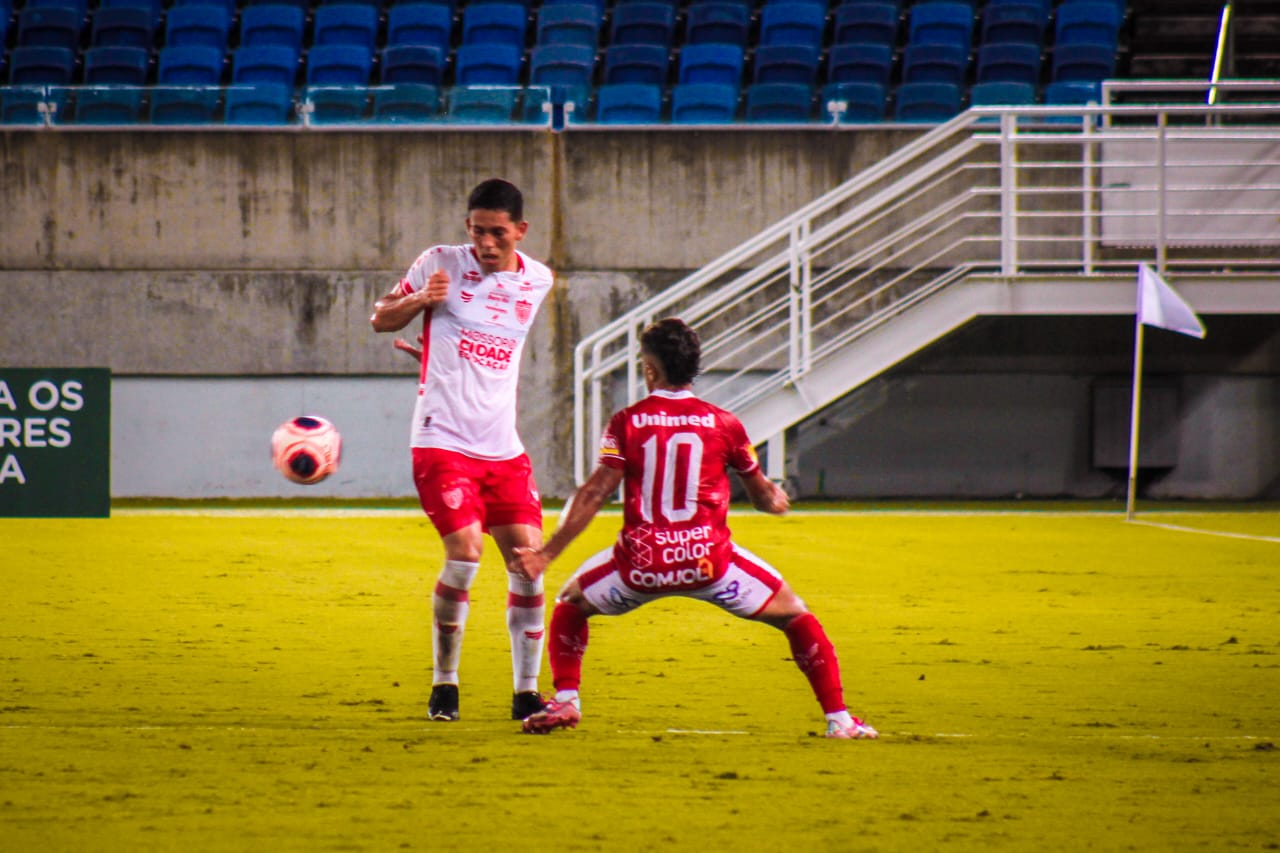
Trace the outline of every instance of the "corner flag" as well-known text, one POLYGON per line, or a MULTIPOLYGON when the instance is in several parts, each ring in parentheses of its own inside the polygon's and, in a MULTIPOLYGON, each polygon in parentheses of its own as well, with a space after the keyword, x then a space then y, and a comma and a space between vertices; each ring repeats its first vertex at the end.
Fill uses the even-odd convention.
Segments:
POLYGON ((1146 263, 1139 265, 1137 312, 1138 322, 1202 339, 1205 337, 1205 330, 1197 315, 1175 290, 1146 263))

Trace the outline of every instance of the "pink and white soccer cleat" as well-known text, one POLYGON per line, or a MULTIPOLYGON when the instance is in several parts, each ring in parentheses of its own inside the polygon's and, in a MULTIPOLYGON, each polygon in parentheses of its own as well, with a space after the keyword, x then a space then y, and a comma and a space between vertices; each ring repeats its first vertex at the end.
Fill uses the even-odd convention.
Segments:
POLYGON ((852 717, 852 725, 845 725, 833 720, 828 722, 828 727, 825 737, 837 739, 878 739, 878 731, 866 724, 860 718, 852 717))
POLYGON ((558 728, 575 728, 582 717, 577 702, 571 701, 562 702, 554 700, 549 700, 544 710, 530 715, 523 720, 522 729, 523 733, 538 734, 546 734, 558 728))

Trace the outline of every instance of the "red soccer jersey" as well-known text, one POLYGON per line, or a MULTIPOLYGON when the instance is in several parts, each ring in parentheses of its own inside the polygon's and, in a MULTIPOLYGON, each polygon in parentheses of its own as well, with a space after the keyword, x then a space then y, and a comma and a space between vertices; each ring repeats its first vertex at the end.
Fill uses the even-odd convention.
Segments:
POLYGON ((625 582, 637 590, 648 592, 697 588, 717 579, 724 573, 730 553, 730 531, 726 522, 730 493, 729 468, 746 475, 758 468, 758 459, 740 421, 729 412, 697 398, 691 391, 654 391, 649 397, 615 414, 602 436, 599 463, 624 470, 624 524, 613 549, 625 582))

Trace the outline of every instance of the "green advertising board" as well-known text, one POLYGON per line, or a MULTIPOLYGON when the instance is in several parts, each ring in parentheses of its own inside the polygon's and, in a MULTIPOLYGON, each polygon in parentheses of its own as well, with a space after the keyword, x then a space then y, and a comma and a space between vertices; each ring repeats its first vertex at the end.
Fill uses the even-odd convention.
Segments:
POLYGON ((110 513, 110 370, 102 368, 12 369, 0 367, 0 517, 107 517, 110 513))

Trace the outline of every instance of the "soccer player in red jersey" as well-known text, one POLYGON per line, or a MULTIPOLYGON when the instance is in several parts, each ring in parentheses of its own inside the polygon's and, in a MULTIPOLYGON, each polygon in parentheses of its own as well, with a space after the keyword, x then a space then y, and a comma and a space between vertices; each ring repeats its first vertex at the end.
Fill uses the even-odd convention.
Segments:
POLYGON ((623 614, 664 596, 679 595, 706 601, 740 617, 764 622, 785 632, 796 663, 808 679, 827 720, 827 737, 846 739, 876 738, 878 732, 846 710, 836 654, 820 623, 774 568, 733 541, 726 522, 730 492, 728 469, 737 472, 755 509, 778 515, 790 509, 786 493, 764 476, 743 425, 733 414, 696 398, 690 387, 700 368, 700 342, 695 332, 681 320, 669 317, 652 325, 641 335, 641 356, 649 397, 614 414, 602 437, 598 465, 573 498, 560 526, 543 547, 517 547, 510 567, 531 579, 542 577, 549 563, 585 528, 603 504, 622 484, 624 499, 624 525, 614 545, 586 561, 565 584, 553 610, 549 656, 557 694, 544 710, 524 718, 523 731, 536 734, 577 725, 581 717, 579 690, 590 616, 623 614))
MULTIPOLYGON (((433 596, 433 686, 427 713, 432 720, 450 721, 459 719, 458 669, 472 583, 479 567, 484 533, 489 533, 508 563, 517 547, 538 547, 542 537, 541 505, 529 460, 516 428, 516 400, 519 364, 528 331, 554 280, 550 269, 517 249, 527 231, 521 191, 505 180, 493 179, 480 183, 469 196, 466 223, 470 244, 433 246, 422 253, 395 287, 377 302, 370 322, 376 332, 398 332, 420 315, 425 318, 420 350, 397 339, 396 346, 420 358, 420 378, 411 431, 413 475, 422 506, 444 542, 444 562, 433 596)), ((513 663, 512 717, 519 720, 544 707, 537 689, 544 637, 543 581, 509 573, 507 611, 513 663)))

